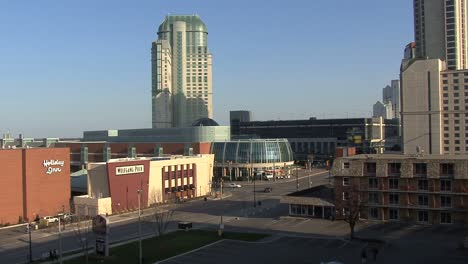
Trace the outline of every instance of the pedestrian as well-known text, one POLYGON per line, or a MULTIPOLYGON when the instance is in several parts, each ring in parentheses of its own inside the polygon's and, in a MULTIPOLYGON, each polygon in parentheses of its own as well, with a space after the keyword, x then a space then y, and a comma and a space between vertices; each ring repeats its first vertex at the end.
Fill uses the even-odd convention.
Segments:
POLYGON ((374 261, 376 261, 376 258, 378 253, 378 249, 374 247, 372 250, 373 258, 374 261))
POLYGON ((367 261, 367 256, 366 251, 364 248, 361 253, 361 263, 365 264, 367 261))

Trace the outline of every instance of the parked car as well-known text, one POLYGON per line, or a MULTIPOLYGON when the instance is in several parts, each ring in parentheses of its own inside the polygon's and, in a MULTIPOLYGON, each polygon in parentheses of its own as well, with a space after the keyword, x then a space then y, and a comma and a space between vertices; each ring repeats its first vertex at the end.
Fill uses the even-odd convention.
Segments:
POLYGON ((268 180, 274 179, 273 178, 273 174, 267 174, 263 177, 268 180))
POLYGON ((56 217, 52 216, 46 216, 42 218, 47 221, 49 223, 57 222, 60 220, 56 217))
POLYGON ((66 221, 71 220, 72 216, 72 214, 70 213, 58 213, 56 217, 66 221))
POLYGON ((226 186, 232 188, 240 188, 243 187, 239 184, 234 183, 230 183, 226 186))
POLYGON ((272 192, 272 187, 266 187, 264 190, 265 193, 268 193, 272 192))
POLYGON ((287 179, 291 178, 291 175, 289 174, 284 177, 287 179))

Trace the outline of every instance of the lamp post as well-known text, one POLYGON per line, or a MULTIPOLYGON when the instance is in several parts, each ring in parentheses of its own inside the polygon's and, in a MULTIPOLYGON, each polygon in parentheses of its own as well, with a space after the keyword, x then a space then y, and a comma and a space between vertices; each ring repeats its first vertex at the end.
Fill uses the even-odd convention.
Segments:
POLYGON ((31 263, 33 262, 32 253, 32 247, 31 232, 32 224, 28 222, 28 226, 29 242, 29 262, 31 263))
MULTIPOLYGON (((218 231, 218 235, 221 236, 223 235, 224 226, 223 221, 223 206, 221 205, 220 222, 218 231)), ((220 199, 222 203, 223 197, 223 182, 221 178, 221 197, 220 199)))
POLYGON ((231 173, 232 167, 232 161, 228 161, 229 176, 231 183, 232 181, 232 177, 231 173))
POLYGON ((141 231, 141 194, 143 190, 142 189, 138 189, 137 191, 138 195, 138 228, 139 246, 139 263, 142 264, 142 248, 141 231))
POLYGON ((254 195, 254 209, 256 206, 256 184, 255 183, 256 181, 254 176, 253 180, 254 186, 253 184, 254 188, 254 191, 253 189, 254 195))
POLYGON ((59 263, 61 264, 63 263, 62 254, 62 246, 61 229, 61 217, 58 217, 58 222, 59 230, 58 234, 59 238, 59 263))
POLYGON ((296 191, 300 190, 299 189, 298 173, 298 170, 297 165, 295 169, 296 171, 296 191))

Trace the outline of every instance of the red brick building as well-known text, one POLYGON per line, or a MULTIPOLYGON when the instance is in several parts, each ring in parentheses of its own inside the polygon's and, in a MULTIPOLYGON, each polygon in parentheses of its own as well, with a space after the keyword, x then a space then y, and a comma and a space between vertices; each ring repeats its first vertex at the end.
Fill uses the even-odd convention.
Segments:
POLYGON ((25 148, 23 149, 0 149, 0 185, 3 189, 0 193, 0 224, 15 224, 22 220, 32 220, 38 215, 41 217, 49 215, 55 215, 59 212, 63 211, 69 211, 70 197, 70 153, 68 148, 25 148))

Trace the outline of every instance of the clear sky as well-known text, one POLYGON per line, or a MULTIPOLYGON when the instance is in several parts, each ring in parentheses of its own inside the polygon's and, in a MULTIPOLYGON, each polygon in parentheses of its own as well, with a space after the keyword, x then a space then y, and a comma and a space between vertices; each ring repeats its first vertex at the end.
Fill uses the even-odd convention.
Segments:
POLYGON ((370 116, 373 103, 381 99, 381 89, 393 79, 398 79, 399 67, 405 45, 413 40, 412 0, 356 0, 240 0, 232 1, 210 0, 148 0, 144 1, 88 0, 75 1, 45 0, 38 1, 4 0, 0 2, 0 132, 22 133, 27 137, 78 137, 85 130, 151 127, 151 89, 150 56, 151 42, 157 39, 157 28, 167 14, 199 14, 209 29, 208 44, 213 56, 213 85, 214 117, 220 124, 228 124, 229 110, 253 110, 255 120, 290 119, 355 117, 370 116))

